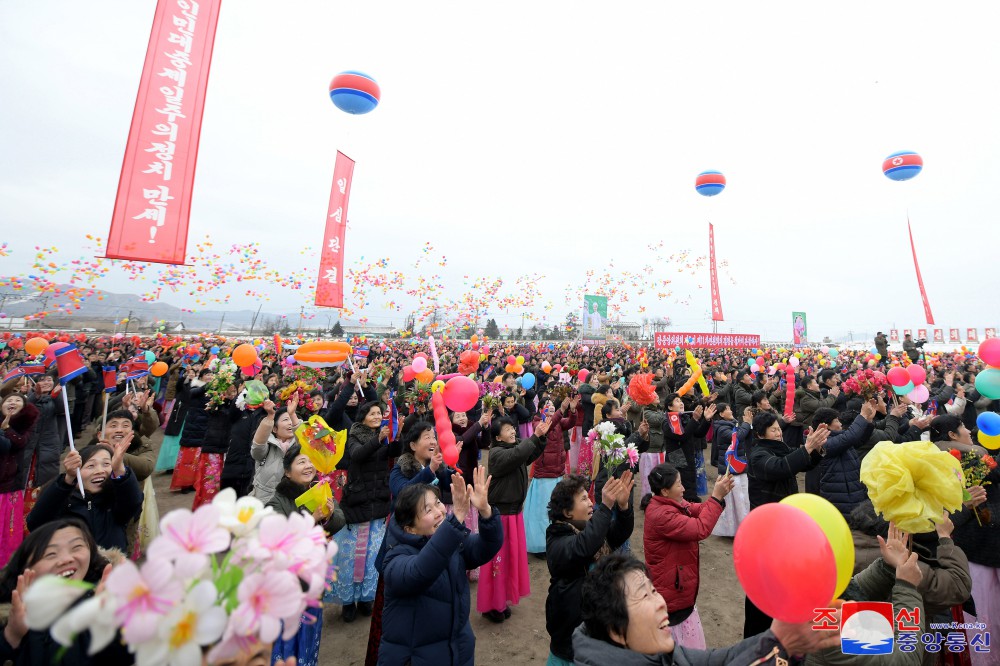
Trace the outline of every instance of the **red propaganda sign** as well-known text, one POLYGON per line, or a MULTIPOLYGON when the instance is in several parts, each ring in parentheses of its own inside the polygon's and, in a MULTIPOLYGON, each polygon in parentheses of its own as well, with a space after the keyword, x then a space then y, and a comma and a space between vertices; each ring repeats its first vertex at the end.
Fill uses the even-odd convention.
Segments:
POLYGON ((323 241, 315 299, 316 306, 343 308, 343 281, 344 247, 350 190, 353 177, 354 161, 338 150, 336 159, 325 233, 323 241))
POLYGON ((910 329, 903 329, 903 333, 904 337, 912 334, 912 330, 910 329))
POLYGON ((992 339, 997 337, 996 328, 985 328, 984 333, 984 339, 992 339))
POLYGON ((688 333, 656 332, 654 339, 655 349, 696 348, 752 348, 760 346, 760 335, 725 334, 707 333, 688 333))
POLYGON ((922 329, 918 329, 917 334, 918 339, 927 339, 927 329, 921 328, 922 329))
POLYGON ((899 333, 898 329, 890 329, 889 341, 894 342, 898 342, 899 340, 899 333))
POLYGON ((960 334, 960 329, 956 328, 949 328, 949 342, 957 343, 961 341, 960 334))
POLYGON ((721 299, 718 286, 714 238, 714 227, 710 222, 709 227, 710 251, 710 272, 712 305, 712 321, 723 321, 723 314, 721 306, 721 299))
POLYGON ((978 341, 978 329, 974 328, 967 328, 967 335, 966 337, 967 341, 971 341, 974 342, 978 341))
POLYGON ((943 343, 944 341, 943 329, 935 328, 934 333, 933 341, 936 343, 943 343))
POLYGON ((158 0, 125 152, 106 251, 107 258, 183 265, 185 259, 191 201, 200 131, 212 53, 221 0, 158 0))

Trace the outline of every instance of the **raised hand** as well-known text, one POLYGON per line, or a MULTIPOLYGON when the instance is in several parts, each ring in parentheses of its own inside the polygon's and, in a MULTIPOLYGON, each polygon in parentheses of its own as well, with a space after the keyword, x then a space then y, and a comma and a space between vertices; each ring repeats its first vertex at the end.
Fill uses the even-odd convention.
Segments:
POLYGON ((276 408, 274 402, 270 400, 266 400, 262 405, 268 417, 272 419, 275 417, 276 408))
POLYGON ((546 416, 534 429, 534 433, 540 437, 545 437, 547 434, 551 425, 550 417, 546 416))
POLYGON ((452 474, 451 481, 451 488, 453 504, 453 513, 456 519, 460 523, 464 523, 469 511, 470 503, 470 490, 460 473, 452 474))
POLYGON ((635 482, 633 474, 629 469, 622 474, 620 478, 619 488, 617 496, 617 503, 620 510, 626 510, 631 497, 635 482))
POLYGON ((619 494, 621 483, 620 479, 612 477, 604 484, 602 491, 602 503, 610 509, 613 508, 619 494))
POLYGON ((936 532, 939 538, 951 538, 955 526, 952 521, 948 512, 944 511, 942 516, 942 520, 935 525, 936 532))
POLYGON ((64 478, 66 483, 70 485, 76 484, 77 480, 76 474, 82 466, 82 460, 79 451, 71 450, 65 457, 63 462, 65 469, 65 474, 64 478))
POLYGON ((896 527, 895 524, 890 522, 888 533, 888 539, 883 539, 880 535, 877 537, 882 557, 886 564, 895 569, 905 563, 909 554, 906 543, 907 535, 896 527))
POLYGON ((481 517, 490 518, 492 514, 492 509, 488 499, 488 490, 493 476, 487 476, 485 468, 481 465, 478 465, 473 473, 474 486, 469 486, 469 493, 471 497, 471 504, 475 506, 481 517))
POLYGON ((735 480, 733 476, 726 474, 717 478, 713 487, 712 496, 713 497, 721 501, 731 492, 734 486, 735 480))
POLYGON ((806 440, 805 447, 809 453, 819 451, 826 442, 831 432, 827 429, 826 424, 821 424, 817 429, 810 433, 806 440))
POLYGON ((916 553, 910 553, 903 563, 896 567, 896 579, 905 581, 910 583, 915 587, 919 586, 923 578, 923 574, 918 564, 918 557, 916 553))
POLYGON ((985 487, 978 485, 968 488, 968 491, 971 496, 971 498, 963 503, 966 507, 973 508, 977 507, 985 502, 987 498, 985 487))
POLYGON ((16 649, 28 632, 26 609, 22 599, 36 576, 31 569, 26 569, 17 579, 16 589, 12 592, 11 605, 7 626, 4 631, 5 637, 10 645, 16 649))
POLYGON ((134 432, 130 432, 124 437, 117 444, 113 445, 114 452, 112 458, 112 474, 116 477, 120 477, 125 473, 124 456, 128 449, 134 437, 134 432))
POLYGON ((441 465, 444 464, 443 458, 443 454, 440 448, 437 448, 432 455, 428 466, 433 473, 436 474, 441 465))
POLYGON ((704 411, 705 419, 710 421, 714 416, 717 412, 717 408, 716 405, 712 404, 704 411))

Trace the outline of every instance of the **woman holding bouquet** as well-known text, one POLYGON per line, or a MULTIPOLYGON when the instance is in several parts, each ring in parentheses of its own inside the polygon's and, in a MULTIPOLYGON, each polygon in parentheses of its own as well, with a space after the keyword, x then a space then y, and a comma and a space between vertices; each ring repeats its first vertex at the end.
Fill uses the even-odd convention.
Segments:
MULTIPOLYGON (((565 470, 567 454, 564 444, 563 433, 575 425, 576 415, 576 406, 567 397, 562 403, 557 411, 551 399, 544 404, 543 414, 552 416, 543 453, 534 464, 525 504, 524 512, 527 552, 535 554, 544 554, 546 550, 546 533, 549 523, 548 504, 552 492, 565 470)), ((541 420, 541 416, 536 416, 535 425, 541 420)))
POLYGON ((517 604, 520 598, 530 594, 530 579, 528 567, 524 522, 522 512, 528 486, 527 466, 539 457, 545 449, 550 422, 549 416, 539 422, 532 436, 517 443, 517 425, 507 416, 494 420, 491 430, 493 441, 488 462, 492 480, 489 490, 489 503, 497 509, 503 526, 504 542, 500 551, 481 571, 477 597, 477 610, 490 620, 497 623, 503 622, 511 613, 508 603, 517 604))

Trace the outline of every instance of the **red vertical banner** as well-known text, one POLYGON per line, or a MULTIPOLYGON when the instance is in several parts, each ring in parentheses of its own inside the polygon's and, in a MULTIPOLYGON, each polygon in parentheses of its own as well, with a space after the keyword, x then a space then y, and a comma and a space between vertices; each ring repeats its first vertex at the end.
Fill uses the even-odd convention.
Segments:
POLYGON ((984 335, 984 339, 992 339, 997 337, 997 329, 994 327, 990 328, 985 328, 984 335))
POLYGON ((889 340, 891 342, 898 342, 899 340, 899 334, 898 329, 890 329, 890 333, 889 340))
POLYGON ((935 324, 922 278, 918 262, 912 232, 912 228, 908 219, 908 229, 910 240, 912 253, 918 284, 926 318, 926 323, 931 325, 935 324))
POLYGON ((158 0, 125 152, 106 251, 106 258, 173 264, 184 264, 198 146, 210 65, 221 0, 158 0))
POLYGON ((344 246, 348 209, 348 204, 355 162, 338 150, 336 158, 333 181, 322 248, 315 300, 316 306, 343 308, 343 286, 344 246))
POLYGON ((918 339, 927 339, 927 329, 921 328, 922 329, 918 329, 917 334, 918 339))
POLYGON ((974 328, 967 328, 967 341, 974 342, 978 342, 978 329, 974 328))
POLYGON ((949 341, 954 343, 961 342, 960 334, 960 330, 957 328, 949 328, 949 341))
POLYGON ((710 258, 710 270, 711 286, 712 308, 712 321, 724 321, 718 284, 716 262, 714 238, 714 226, 709 222, 710 258))

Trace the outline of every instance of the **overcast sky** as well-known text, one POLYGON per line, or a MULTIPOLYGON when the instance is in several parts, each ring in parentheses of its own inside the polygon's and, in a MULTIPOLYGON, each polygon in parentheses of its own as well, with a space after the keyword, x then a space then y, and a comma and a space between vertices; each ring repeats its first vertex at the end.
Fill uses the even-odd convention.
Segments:
MULTIPOLYGON (((670 315, 677 330, 710 331, 708 268, 684 269, 707 250, 707 222, 715 223, 725 317, 720 329, 788 339, 793 309, 807 311, 811 336, 925 325, 905 228, 908 210, 937 327, 998 326, 998 262, 1000 49, 996 37, 1000 6, 992 2, 704 3, 628 2, 276 2, 229 0, 222 5, 202 131, 188 247, 208 235, 218 247, 239 241, 260 241, 262 259, 283 271, 316 271, 336 148, 357 159, 346 245, 348 267, 390 257, 390 268, 443 284, 445 298, 457 299, 476 277, 503 277, 507 293, 521 275, 540 274, 536 316, 560 321, 584 287, 587 274, 655 267, 649 281, 673 280, 669 288, 613 297, 623 319, 670 315), (346 68, 362 70, 378 79, 383 101, 375 112, 358 118, 341 113, 328 101, 328 81, 346 68), (898 184, 881 175, 885 156, 904 149, 920 152, 926 167, 916 179, 898 184), (706 168, 724 171, 729 187, 712 200, 695 194, 694 177, 706 168), (689 261, 669 262, 664 256, 688 250, 689 261), (427 241, 435 248, 417 267, 427 241)), ((106 237, 155 4, 153 0, 70 1, 6 0, 0 4, 0 241, 9 243, 2 274, 30 273, 34 244, 55 245, 75 259, 87 233, 106 237)), ((399 323, 417 299, 378 291, 355 316, 399 323)), ((296 312, 313 294, 273 288, 267 310, 296 312)), ((115 270, 97 285, 112 291, 147 291, 115 270)), ((173 304, 194 308, 193 299, 179 293, 163 296, 173 304)), ((233 307, 254 305, 235 284, 233 307)), ((520 312, 490 312, 514 324, 520 312)))

